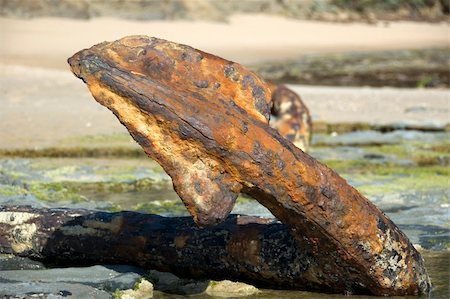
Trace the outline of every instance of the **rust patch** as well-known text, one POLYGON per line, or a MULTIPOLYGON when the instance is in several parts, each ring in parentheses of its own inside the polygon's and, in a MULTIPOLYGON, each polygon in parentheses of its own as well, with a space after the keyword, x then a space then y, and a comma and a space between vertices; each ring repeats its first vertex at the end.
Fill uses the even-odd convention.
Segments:
POLYGON ((260 260, 261 241, 259 238, 259 230, 255 229, 254 230, 248 229, 244 231, 240 230, 236 230, 232 235, 226 249, 229 254, 233 257, 237 259, 242 260, 255 266, 259 266, 260 260))
POLYGON ((176 248, 182 248, 186 245, 187 241, 188 240, 190 236, 188 235, 177 235, 174 240, 174 244, 176 248))
POLYGON ((305 152, 308 148, 311 142, 312 122, 310 113, 307 107, 296 93, 285 86, 281 85, 279 86, 275 86, 272 95, 272 100, 273 104, 271 112, 275 117, 275 120, 271 121, 271 126, 277 129, 281 135, 289 140, 305 152))
POLYGON ((111 222, 105 222, 94 220, 88 220, 84 221, 83 226, 90 228, 106 230, 108 230, 115 234, 117 234, 121 232, 123 224, 123 217, 118 216, 120 217, 114 217, 111 222))

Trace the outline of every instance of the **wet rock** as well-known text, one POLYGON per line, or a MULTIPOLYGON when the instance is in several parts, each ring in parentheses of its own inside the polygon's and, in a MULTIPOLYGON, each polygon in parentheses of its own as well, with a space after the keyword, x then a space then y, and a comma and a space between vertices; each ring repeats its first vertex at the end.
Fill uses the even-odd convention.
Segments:
POLYGON ((211 281, 205 291, 209 295, 215 297, 222 297, 226 298, 233 297, 242 297, 254 295, 260 292, 256 287, 244 283, 238 282, 234 282, 227 280, 222 281, 211 281))
POLYGON ((374 153, 368 153, 363 156, 363 158, 371 160, 380 160, 382 161, 386 159, 387 158, 383 155, 374 153))
POLYGON ((352 146, 365 146, 372 145, 395 144, 407 141, 421 140, 423 142, 434 143, 447 137, 446 133, 442 132, 437 133, 425 132, 418 130, 404 130, 400 128, 390 131, 384 132, 371 130, 351 132, 343 134, 329 134, 331 135, 318 134, 313 137, 313 145, 352 146))
POLYGON ((0 297, 5 298, 47 298, 51 299, 74 298, 74 299, 81 298, 87 298, 110 299, 111 295, 107 292, 83 284, 75 283, 64 283, 60 282, 56 283, 48 282, 49 283, 37 282, 19 282, 17 283, 0 283, 0 297))
POLYGON ((0 271, 0 280, 14 284, 30 282, 30 281, 55 285, 64 283, 71 284, 80 284, 103 290, 112 292, 118 289, 131 289, 141 277, 142 270, 129 266, 104 266, 96 265, 98 266, 75 268, 60 268, 40 270, 14 270, 0 271))
POLYGON ((0 254, 0 271, 13 270, 38 270, 45 269, 45 266, 40 262, 32 260, 28 258, 5 254, 0 254))
MULTIPOLYGON (((388 132, 396 130, 413 130, 427 132, 442 132, 447 131, 447 123, 439 121, 431 120, 427 120, 415 121, 409 120, 411 121, 406 121, 393 123, 388 125, 380 125, 375 127, 379 130, 388 132)), ((446 110, 444 113, 448 113, 446 110)))
POLYGON ((181 285, 174 289, 174 292, 178 294, 187 295, 191 295, 200 294, 204 292, 207 287, 209 281, 205 280, 196 281, 192 280, 184 280, 181 285))
POLYGON ((143 279, 136 283, 135 288, 119 291, 114 292, 114 297, 117 299, 146 299, 153 298, 153 284, 148 281, 144 279, 143 279))
POLYGON ((208 284, 208 281, 202 280, 182 279, 171 273, 167 272, 162 272, 154 270, 150 270, 146 277, 147 277, 152 281, 154 285, 156 290, 170 293, 186 295, 197 294, 203 293, 208 284))
MULTIPOLYGON (((30 194, 24 195, 10 195, 0 194, 0 204, 4 206, 26 205, 38 208, 42 208, 49 207, 49 204, 37 199, 36 197, 30 194)), ((1 190, 1 185, 0 188, 1 190)))
POLYGON ((150 279, 157 289, 162 290, 168 290, 172 288, 176 285, 180 284, 181 279, 175 275, 171 273, 167 272, 162 272, 154 270, 150 270, 146 276, 150 279))

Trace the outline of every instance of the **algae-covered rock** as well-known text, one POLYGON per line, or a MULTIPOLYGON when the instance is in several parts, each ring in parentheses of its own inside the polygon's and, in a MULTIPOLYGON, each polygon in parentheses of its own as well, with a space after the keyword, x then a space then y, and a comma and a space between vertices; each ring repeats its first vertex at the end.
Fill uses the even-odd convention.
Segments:
POLYGON ((260 292, 256 287, 244 283, 238 282, 234 282, 227 280, 221 281, 211 281, 205 291, 208 295, 216 297, 222 297, 226 298, 231 297, 241 297, 254 295, 260 292))
POLYGON ((129 289, 121 291, 116 291, 114 294, 114 298, 121 299, 146 299, 153 298, 153 284, 150 282, 144 279, 143 279, 137 283, 133 289, 129 289))

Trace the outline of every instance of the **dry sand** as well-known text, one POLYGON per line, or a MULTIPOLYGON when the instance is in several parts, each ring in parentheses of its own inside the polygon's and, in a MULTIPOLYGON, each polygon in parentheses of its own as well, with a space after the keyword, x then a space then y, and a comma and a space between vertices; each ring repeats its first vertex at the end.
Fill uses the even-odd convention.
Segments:
POLYGON ((146 22, 110 19, 74 20, 49 18, 43 19, 24 20, 0 18, 0 62, 4 63, 67 69, 66 59, 77 51, 105 40, 114 40, 127 35, 149 35, 187 44, 237 62, 245 64, 267 60, 297 57, 306 53, 400 49, 410 49, 448 46, 450 25, 444 23, 436 24, 407 22, 381 23, 374 25, 358 23, 345 24, 310 21, 301 21, 272 16, 258 15, 237 15, 230 18, 228 23, 177 21, 158 21, 146 22))
MULTIPOLYGON (((304 53, 371 50, 404 49, 448 46, 449 24, 406 23, 392 23, 388 26, 381 25, 325 23, 306 21, 298 21, 266 16, 235 16, 230 19, 230 23, 215 23, 176 21, 138 22, 108 19, 97 19, 86 21, 51 19, 17 20, 0 18, 0 148, 39 148, 58 145, 59 140, 81 135, 108 134, 126 131, 109 111, 98 104, 93 100, 84 84, 70 73, 65 60, 75 52, 104 40, 113 40, 129 34, 147 34, 185 43, 241 63, 252 63, 266 60, 296 57, 304 53)), ((444 124, 449 122, 449 90, 436 90, 359 88, 293 87, 300 93, 312 112, 314 119, 329 122, 354 122, 385 123, 414 121, 444 124)))

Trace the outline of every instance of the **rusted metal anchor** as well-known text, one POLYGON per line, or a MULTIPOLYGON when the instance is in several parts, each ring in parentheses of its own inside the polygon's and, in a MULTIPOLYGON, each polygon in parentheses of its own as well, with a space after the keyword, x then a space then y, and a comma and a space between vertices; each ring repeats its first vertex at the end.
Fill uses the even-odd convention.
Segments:
MULTIPOLYGON (((333 284, 329 289, 339 292, 368 292, 378 295, 397 295, 427 293, 431 285, 420 255, 401 231, 377 208, 335 172, 306 154, 269 125, 271 111, 286 113, 298 108, 283 103, 283 99, 296 96, 288 89, 274 87, 240 65, 187 46, 144 36, 131 36, 112 42, 105 42, 79 52, 69 59, 72 71, 87 84, 94 98, 113 112, 150 157, 158 162, 172 178, 174 188, 199 226, 219 224, 229 214, 240 192, 250 195, 264 205, 281 221, 289 227, 294 238, 310 245, 312 256, 322 261, 323 268, 313 267, 306 270, 311 280, 326 285, 333 284)), ((277 123, 282 134, 293 139, 305 126, 300 126, 294 135, 283 127, 293 127, 287 118, 280 116, 277 123)), ((300 118, 305 124, 309 124, 309 117, 300 118)))

